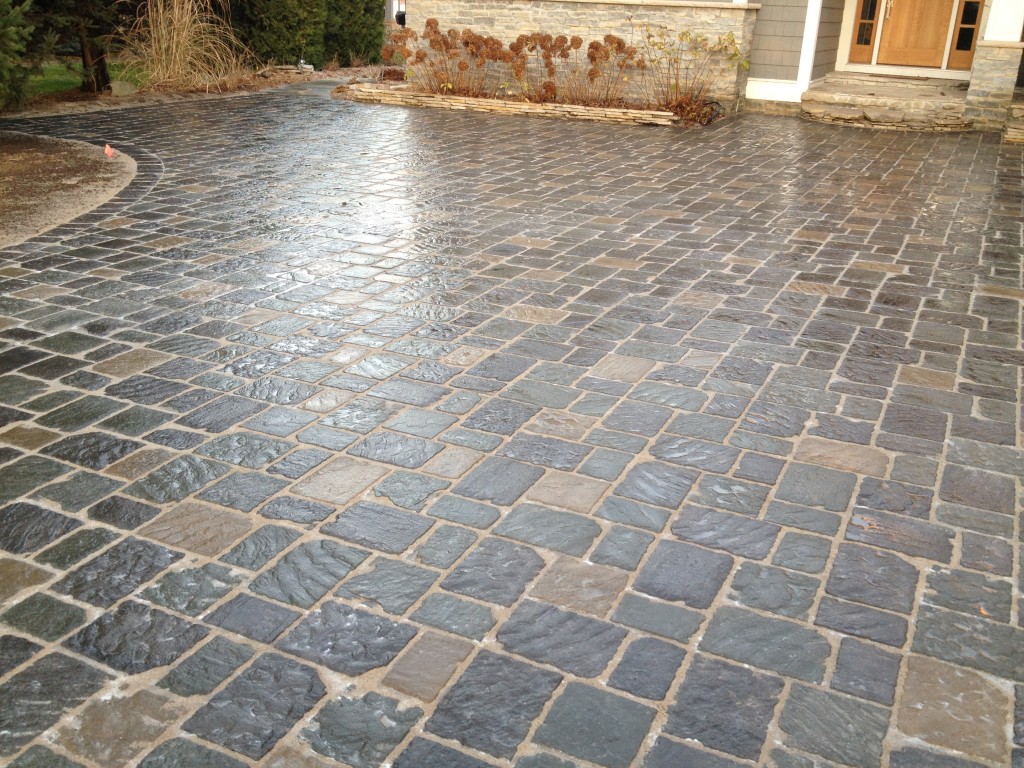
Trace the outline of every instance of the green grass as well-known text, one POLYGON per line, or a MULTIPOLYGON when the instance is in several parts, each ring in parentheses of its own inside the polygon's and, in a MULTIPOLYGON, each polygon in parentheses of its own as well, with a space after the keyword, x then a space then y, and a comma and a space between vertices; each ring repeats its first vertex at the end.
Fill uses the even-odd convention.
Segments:
POLYGON ((26 92, 29 98, 68 90, 79 87, 81 83, 81 65, 77 62, 70 67, 61 62, 50 62, 43 65, 41 72, 30 76, 26 83, 26 92))
MULTIPOLYGON (((30 99, 36 97, 75 89, 80 87, 82 82, 82 68, 80 62, 76 61, 70 64, 54 61, 43 64, 41 72, 30 76, 26 83, 26 94, 30 99)), ((131 81, 138 85, 137 78, 127 71, 125 67, 119 63, 111 62, 108 66, 111 79, 123 79, 131 81)))

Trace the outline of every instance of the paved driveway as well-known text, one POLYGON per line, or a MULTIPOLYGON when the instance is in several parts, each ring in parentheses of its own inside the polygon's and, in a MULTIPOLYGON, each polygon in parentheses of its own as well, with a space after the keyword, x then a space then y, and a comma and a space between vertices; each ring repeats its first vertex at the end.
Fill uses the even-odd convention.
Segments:
POLYGON ((110 143, 137 158, 141 174, 119 198, 76 222, 0 254, 0 709, 0 754, 17 766, 393 766, 397 768, 645 768, 1004 767, 1012 763, 1015 686, 1024 682, 1020 604, 1022 204, 1022 148, 1002 148, 994 135, 930 136, 835 129, 782 118, 748 116, 701 131, 643 129, 361 106, 292 91, 74 117, 0 122, 3 127, 110 143))

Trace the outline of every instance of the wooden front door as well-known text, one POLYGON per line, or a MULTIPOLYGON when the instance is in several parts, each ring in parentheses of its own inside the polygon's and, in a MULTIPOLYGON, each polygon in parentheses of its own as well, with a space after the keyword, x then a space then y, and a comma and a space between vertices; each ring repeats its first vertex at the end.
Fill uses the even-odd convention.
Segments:
POLYGON ((885 0, 882 10, 884 18, 877 56, 877 64, 929 67, 942 67, 944 54, 949 33, 954 0, 885 0))

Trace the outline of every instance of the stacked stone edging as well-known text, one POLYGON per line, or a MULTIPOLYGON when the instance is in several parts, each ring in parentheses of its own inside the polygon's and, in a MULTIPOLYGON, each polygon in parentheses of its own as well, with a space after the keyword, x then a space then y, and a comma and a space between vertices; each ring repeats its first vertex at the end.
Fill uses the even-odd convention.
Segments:
POLYGON ((1024 103, 1013 103, 1009 109, 1009 113, 1003 136, 1003 141, 1009 143, 1024 143, 1024 103))
POLYGON ((404 87, 361 83, 337 88, 333 95, 360 102, 409 106, 433 107, 454 110, 526 115, 565 119, 574 119, 634 125, 651 125, 670 126, 679 124, 679 118, 671 112, 646 110, 594 107, 566 104, 538 104, 497 99, 442 95, 412 91, 404 87))

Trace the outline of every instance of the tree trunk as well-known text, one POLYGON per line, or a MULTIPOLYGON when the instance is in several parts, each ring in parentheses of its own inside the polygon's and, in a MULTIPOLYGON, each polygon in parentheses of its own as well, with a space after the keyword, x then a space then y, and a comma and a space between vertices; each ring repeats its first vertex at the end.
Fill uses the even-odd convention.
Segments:
POLYGON ((95 93, 101 93, 110 86, 110 76, 107 68, 106 53, 100 48, 89 34, 84 24, 79 24, 79 36, 83 69, 83 90, 95 93))

